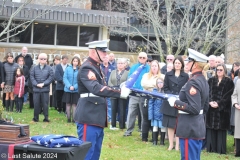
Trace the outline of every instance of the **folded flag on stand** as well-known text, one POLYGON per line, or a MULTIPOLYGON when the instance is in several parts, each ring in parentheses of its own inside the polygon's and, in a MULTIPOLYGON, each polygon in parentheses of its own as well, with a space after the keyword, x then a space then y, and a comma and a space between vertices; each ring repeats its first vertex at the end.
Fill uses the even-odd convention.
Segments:
POLYGON ((48 135, 40 135, 34 136, 30 138, 32 140, 38 144, 49 148, 68 147, 73 146, 78 146, 82 144, 84 142, 73 136, 59 135, 50 134, 48 135))

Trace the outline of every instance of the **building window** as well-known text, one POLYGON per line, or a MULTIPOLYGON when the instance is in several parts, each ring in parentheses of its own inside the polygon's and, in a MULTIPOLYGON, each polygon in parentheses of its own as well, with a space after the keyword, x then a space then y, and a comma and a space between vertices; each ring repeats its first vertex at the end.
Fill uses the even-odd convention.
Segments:
POLYGON ((116 35, 112 35, 110 36, 109 49, 112 51, 116 51, 127 52, 127 43, 124 41, 128 39, 127 38, 126 36, 116 35))
POLYGON ((78 28, 77 26, 61 25, 57 25, 57 40, 56 44, 58 45, 73 46, 77 46, 77 32, 78 28))
POLYGON ((53 24, 40 24, 36 22, 34 24, 33 41, 34 44, 41 44, 54 45, 54 37, 55 25, 53 24))
POLYGON ((80 35, 79 40, 80 38, 79 46, 85 46, 83 47, 88 46, 84 44, 92 41, 97 41, 99 38, 99 27, 82 27, 81 25, 80 29, 80 33, 79 37, 80 35))
POLYGON ((21 22, 22 21, 18 22, 12 22, 11 27, 11 29, 15 29, 9 33, 10 35, 9 42, 12 43, 30 43, 31 41, 31 24, 28 23, 24 24, 23 23, 25 22, 21 22))

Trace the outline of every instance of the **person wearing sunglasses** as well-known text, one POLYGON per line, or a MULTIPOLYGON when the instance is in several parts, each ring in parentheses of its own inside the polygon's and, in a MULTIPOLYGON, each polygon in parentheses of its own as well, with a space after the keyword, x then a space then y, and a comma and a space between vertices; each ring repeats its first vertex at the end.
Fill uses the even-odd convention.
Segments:
POLYGON ((169 54, 168 56, 167 54, 166 61, 166 65, 161 68, 161 72, 162 74, 166 74, 167 72, 167 65, 168 63, 172 63, 172 65, 175 58, 174 55, 169 54))
POLYGON ((208 80, 209 88, 209 109, 206 115, 207 139, 206 137, 207 147, 207 152, 213 152, 221 154, 226 154, 227 131, 230 127, 231 104, 231 96, 233 92, 234 88, 234 84, 232 80, 228 77, 227 76, 227 70, 225 64, 220 63, 216 67, 216 72, 215 77, 213 77, 208 80))
POLYGON ((47 65, 47 54, 43 53, 40 53, 38 57, 39 63, 39 64, 33 67, 30 72, 30 79, 32 83, 33 91, 34 112, 34 116, 32 120, 35 122, 38 122, 39 120, 39 115, 41 111, 42 108, 43 110, 44 117, 43 122, 50 122, 49 120, 48 111, 49 97, 50 85, 52 81, 54 78, 53 71, 51 67, 52 66, 47 65))
MULTIPOLYGON (((138 114, 138 111, 142 111, 140 109, 144 104, 145 99, 144 97, 130 96, 129 97, 129 106, 127 118, 127 125, 126 123, 127 129, 123 136, 128 137, 126 136, 131 136, 134 129, 136 117, 140 117, 142 116, 138 114)), ((144 52, 140 52, 138 56, 138 63, 133 65, 130 69, 128 76, 128 78, 137 70, 139 66, 144 65, 144 66, 136 81, 133 86, 134 87, 132 88, 144 90, 141 84, 141 81, 144 74, 149 72, 150 68, 150 67, 147 63, 147 54, 144 52)), ((137 122, 139 123, 139 130, 141 126, 141 122, 137 122)))
POLYGON ((207 65, 208 57, 194 50, 189 48, 188 50, 189 56, 186 64, 192 73, 192 76, 182 88, 179 93, 179 98, 173 97, 167 98, 170 105, 178 110, 178 115, 176 127, 176 136, 179 137, 180 143, 181 159, 196 160, 200 160, 201 153, 202 141, 205 137, 206 131, 206 127, 205 123, 204 118, 209 106, 208 107, 209 88, 208 84, 202 72, 203 68, 207 65))

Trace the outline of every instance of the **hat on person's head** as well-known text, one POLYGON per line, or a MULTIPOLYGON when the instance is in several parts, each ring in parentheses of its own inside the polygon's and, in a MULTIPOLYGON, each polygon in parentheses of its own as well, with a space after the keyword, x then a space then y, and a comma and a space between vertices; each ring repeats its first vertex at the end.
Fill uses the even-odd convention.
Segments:
POLYGON ((108 49, 108 45, 109 39, 106 40, 98 41, 89 42, 85 44, 89 46, 87 47, 91 49, 96 49, 104 52, 111 51, 108 49))
POLYGON ((206 62, 207 63, 209 59, 206 55, 205 55, 192 49, 188 48, 188 51, 189 55, 187 59, 185 60, 188 61, 202 62, 206 62))

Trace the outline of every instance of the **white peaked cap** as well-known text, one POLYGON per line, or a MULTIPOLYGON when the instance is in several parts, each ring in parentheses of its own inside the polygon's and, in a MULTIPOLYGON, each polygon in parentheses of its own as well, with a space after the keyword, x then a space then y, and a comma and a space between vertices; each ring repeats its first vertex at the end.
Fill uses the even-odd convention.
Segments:
POLYGON ((191 60, 193 60, 197 62, 208 62, 209 58, 205 55, 192 49, 188 48, 188 54, 189 52, 188 61, 191 60))
POLYGON ((89 42, 85 44, 89 46, 87 47, 91 49, 95 49, 95 48, 101 51, 106 51, 104 52, 109 51, 110 51, 108 48, 108 42, 110 41, 108 38, 107 40, 97 41, 89 42))

